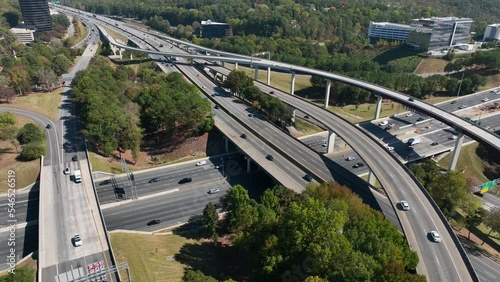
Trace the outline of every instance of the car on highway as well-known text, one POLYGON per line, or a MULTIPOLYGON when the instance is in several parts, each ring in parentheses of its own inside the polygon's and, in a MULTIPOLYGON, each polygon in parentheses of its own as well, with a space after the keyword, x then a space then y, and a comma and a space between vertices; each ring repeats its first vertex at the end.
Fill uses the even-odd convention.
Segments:
POLYGON ((208 194, 214 194, 220 192, 220 190, 216 188, 212 189, 211 188, 208 192, 208 194))
POLYGON ((423 121, 425 119, 421 117, 420 116, 417 120, 417 122, 423 121))
POLYGON ((401 201, 400 202, 401 208, 406 211, 409 211, 410 209, 410 207, 407 201, 403 200, 401 201))
POLYGON ((304 116, 305 119, 309 119, 311 117, 308 115, 304 115, 304 116))
POLYGON ((344 160, 349 161, 355 160, 355 156, 349 156, 344 160))
POLYGON ((248 113, 248 117, 252 118, 254 116, 251 112, 249 115, 248 113))
POLYGON ((311 182, 313 179, 314 178, 310 175, 308 174, 307 173, 304 177, 305 180, 309 182, 311 182))
POLYGON ((323 147, 327 147, 328 146, 328 142, 324 142, 322 145, 323 147))
POLYGON ((246 139, 247 137, 248 136, 244 133, 243 132, 240 136, 241 138, 246 139))
POLYGON ((147 226, 157 225, 157 224, 161 223, 161 220, 157 219, 153 220, 152 220, 147 223, 147 226))
POLYGON ((273 161, 274 159, 274 157, 270 154, 269 153, 266 157, 267 160, 273 161))
POLYGON ((452 135, 450 138, 450 139, 455 140, 459 137, 456 135, 452 135))
POLYGON ((390 126, 388 126, 384 128, 385 131, 389 131, 393 128, 390 126))
POLYGON ((458 108, 461 109, 463 109, 467 107, 466 105, 462 105, 458 108))
POLYGON ((160 178, 158 177, 156 177, 151 179, 150 178, 149 183, 153 183, 160 182, 160 178))
POLYGON ((395 123, 391 123, 387 126, 393 127, 397 125, 395 123))
POLYGON ((414 113, 410 112, 406 114, 406 117, 410 117, 414 115, 412 114, 414 113))
POLYGON ((454 100, 450 103, 452 104, 456 104, 456 102, 458 101, 454 100))
POLYGON ((390 146, 386 146, 386 149, 387 147, 388 151, 392 151, 390 152, 394 151, 394 147, 390 146))
POLYGON ((108 180, 105 180, 99 183, 100 186, 111 184, 111 180, 107 179, 108 180))
POLYGON ((490 100, 486 97, 485 96, 482 100, 482 102, 486 102, 490 100))
POLYGON ((438 142, 433 142, 432 141, 431 146, 435 146, 439 144, 438 142))
POLYGON ((70 174, 70 170, 69 167, 66 167, 63 172, 65 175, 66 175, 70 174))
POLYGON ((219 105, 217 104, 215 104, 214 109, 219 109, 219 105))
POLYGON ((430 231, 430 233, 431 237, 434 242, 438 243, 442 242, 442 239, 440 235, 437 231, 430 231))
POLYGON ((207 162, 205 161, 199 161, 201 162, 197 162, 196 165, 197 166, 202 166, 207 164, 207 162))
POLYGON ((414 100, 414 99, 410 97, 408 100, 409 101, 413 102, 414 100))
POLYGON ((389 121, 385 120, 381 122, 380 121, 379 126, 384 126, 388 124, 388 122, 389 121))
POLYGON ((72 157, 72 161, 78 161, 78 157, 79 156, 75 155, 72 157))
POLYGON ((82 241, 79 235, 77 233, 72 239, 74 246, 77 247, 82 246, 82 241))
POLYGON ((177 183, 182 184, 188 183, 192 181, 192 178, 187 177, 182 179, 177 183))
POLYGON ((274 94, 274 91, 270 91, 269 94, 274 94))
POLYGON ((49 124, 47 124, 46 127, 46 129, 51 129, 52 126, 49 124))
POLYGON ((360 162, 356 163, 354 166, 353 164, 353 168, 357 168, 364 167, 364 164, 360 162))

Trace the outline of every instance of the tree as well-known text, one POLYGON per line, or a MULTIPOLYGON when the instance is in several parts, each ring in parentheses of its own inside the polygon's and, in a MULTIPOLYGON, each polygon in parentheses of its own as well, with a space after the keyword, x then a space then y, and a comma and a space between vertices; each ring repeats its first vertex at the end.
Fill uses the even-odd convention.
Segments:
POLYGON ((58 78, 55 73, 52 70, 44 68, 36 71, 36 78, 39 84, 43 85, 45 88, 45 90, 50 91, 52 85, 57 82, 58 78))
POLYGON ((450 171, 445 174, 440 175, 436 177, 434 181, 428 184, 427 188, 435 202, 440 208, 445 216, 449 218, 454 214, 456 209, 460 203, 464 201, 468 194, 467 187, 467 183, 462 173, 455 171, 450 171))
POLYGON ((30 143, 23 145, 21 155, 20 153, 20 157, 22 160, 29 161, 34 160, 39 158, 40 156, 45 154, 45 145, 41 143, 36 143, 32 142, 34 143, 30 143))
POLYGON ((14 114, 10 112, 1 112, 0 115, 0 128, 11 126, 15 125, 16 120, 14 114))
POLYGON ((21 144, 34 143, 39 143, 44 140, 45 136, 42 130, 36 125, 32 123, 28 123, 22 127, 19 131, 17 138, 21 144))
POLYGON ((478 209, 474 214, 470 214, 465 217, 465 224, 468 230, 468 238, 470 241, 470 237, 471 229, 475 227, 481 223, 483 214, 485 213, 483 209, 478 209))
POLYGON ((203 217, 202 222, 203 228, 209 233, 210 239, 211 237, 215 243, 216 241, 218 236, 217 232, 218 224, 218 216, 215 205, 213 203, 209 202, 206 206, 203 211, 203 217))
POLYGON ((59 54, 57 55, 56 55, 52 63, 53 70, 54 70, 57 75, 61 75, 67 72, 72 63, 70 59, 63 54, 59 54))
POLYGON ((20 13, 17 11, 10 11, 3 13, 2 17, 3 16, 4 17, 11 28, 16 27, 19 23, 19 21, 21 17, 20 13))
POLYGON ((204 274, 199 270, 187 270, 184 275, 182 279, 183 282, 217 282, 217 280, 210 276, 208 276, 204 274))
POLYGON ((16 135, 17 137, 18 130, 16 127, 12 126, 8 126, 6 127, 0 127, 0 140, 6 141, 9 140, 16 140, 16 135))
POLYGON ((66 29, 70 26, 70 22, 68 18, 65 14, 56 14, 51 16, 52 22, 53 24, 57 24, 62 26, 66 29))
POLYGON ((26 69, 24 65, 18 65, 12 69, 9 73, 11 86, 17 90, 22 95, 23 91, 27 91, 30 87, 29 74, 26 69))
POLYGON ((247 190, 243 186, 239 185, 234 185, 228 192, 225 196, 223 200, 223 204, 224 208, 227 212, 229 224, 230 229, 234 231, 242 230, 252 225, 257 221, 258 217, 258 212, 255 206, 255 202, 250 199, 247 190))
POLYGON ((224 83, 224 87, 230 89, 232 93, 240 95, 241 93, 242 95, 243 90, 253 84, 253 80, 248 77, 244 71, 233 70, 228 76, 224 83))
MULTIPOLYGON (((500 207, 496 207, 486 212, 484 217, 483 218, 483 223, 487 226, 491 228, 487 235, 488 236, 494 231, 498 233, 500 233, 500 207)), ((481 245, 485 243, 484 239, 481 245)))

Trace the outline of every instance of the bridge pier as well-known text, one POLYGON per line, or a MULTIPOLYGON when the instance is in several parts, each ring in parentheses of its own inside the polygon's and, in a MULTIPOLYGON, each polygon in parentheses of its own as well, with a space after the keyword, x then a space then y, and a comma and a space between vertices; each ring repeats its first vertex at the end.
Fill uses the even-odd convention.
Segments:
POLYGON ((375 118, 373 119, 379 119, 380 115, 381 108, 382 104, 382 96, 380 95, 376 95, 377 99, 376 106, 375 114, 375 118))
POLYGON ((250 173, 251 169, 251 163, 252 163, 251 159, 247 156, 246 161, 247 159, 247 173, 250 173))
POLYGON ((295 121, 296 113, 296 109, 294 109, 292 113, 291 121, 294 123, 295 121))
POLYGON ((296 76, 295 72, 292 71, 291 74, 291 83, 290 94, 293 95, 294 95, 295 78, 295 74, 296 76))
POLYGON ((216 71, 213 78, 213 82, 215 83, 217 79, 218 74, 216 71))
POLYGON ((238 69, 238 63, 235 63, 235 69, 238 69))
POLYGON ((227 137, 224 137, 225 145, 225 152, 228 153, 229 151, 229 141, 227 137))
POLYGON ((327 149, 327 153, 330 153, 334 151, 334 147, 336 135, 332 130, 329 130, 328 132, 327 149))
POLYGON ((258 81, 258 69, 259 71, 258 66, 255 66, 254 71, 254 80, 257 81, 258 81))
POLYGON ((450 164, 449 170, 455 170, 456 166, 460 153, 462 145, 463 142, 465 137, 463 133, 459 132, 458 135, 458 137, 455 144, 452 157, 452 160, 450 164))
POLYGON ((221 61, 221 66, 224 67, 225 67, 225 62, 223 61, 221 61))
POLYGON ((325 98, 325 104, 324 108, 327 109, 329 104, 329 100, 331 85, 331 80, 329 79, 326 80, 325 98))
POLYGON ((375 174, 371 171, 373 170, 369 170, 368 181, 370 185, 375 186, 376 182, 376 179, 377 181, 375 174))
POLYGON ((271 69, 269 66, 267 69, 267 85, 270 85, 271 73, 271 69))
POLYGON ((133 60, 133 56, 131 52, 130 56, 130 60, 133 60))

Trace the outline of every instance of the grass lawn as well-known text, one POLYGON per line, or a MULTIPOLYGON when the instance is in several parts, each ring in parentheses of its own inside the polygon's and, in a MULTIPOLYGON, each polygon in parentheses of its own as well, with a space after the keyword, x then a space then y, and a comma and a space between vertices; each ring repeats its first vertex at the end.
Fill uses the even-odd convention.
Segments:
POLYGON ((126 43, 128 42, 128 39, 124 36, 119 33, 116 32, 106 27, 103 27, 109 35, 115 39, 115 40, 120 41, 126 43))
MULTIPOLYGON (((40 169, 40 160, 35 160, 27 162, 23 162, 16 160, 18 153, 16 153, 16 148, 12 145, 10 141, 0 141, 0 193, 6 193, 8 189, 7 183, 8 171, 12 169, 16 174, 16 188, 19 189, 23 188, 35 182, 38 177, 40 169)), ((31 120, 21 116, 15 115, 16 119, 15 127, 20 128, 27 123, 32 122, 31 120)), ((22 149, 19 146, 19 151, 22 149)))
POLYGON ((5 107, 17 108, 35 112, 43 115, 53 120, 58 120, 58 113, 62 98, 62 89, 57 89, 52 92, 46 93, 37 93, 29 94, 26 96, 15 97, 11 104, 6 104, 5 107))
MULTIPOLYGON (((362 104, 357 107, 357 109, 355 105, 348 105, 343 107, 339 107, 329 106, 328 109, 333 112, 344 117, 353 123, 357 123, 374 119, 376 106, 374 104, 362 104)), ((400 104, 393 102, 386 103, 384 102, 381 109, 380 118, 385 117, 399 113, 404 112, 404 108, 400 104)))
POLYGON ((446 101, 457 98, 453 96, 445 96, 443 97, 433 97, 426 99, 425 98, 425 102, 432 104, 435 104, 446 101))
POLYGON ((14 275, 8 274, 0 275, 0 282, 32 282, 36 280, 35 278, 37 267, 37 263, 33 259, 29 258, 27 260, 17 266, 16 267, 15 273, 14 275))
MULTIPOLYGON (((484 167, 483 162, 476 153, 477 147, 480 145, 477 143, 473 143, 473 144, 462 147, 456 168, 459 171, 465 170, 465 178, 472 181, 473 185, 479 185, 489 180, 483 175, 484 167)), ((438 162, 439 165, 445 168, 448 168, 452 157, 451 153, 445 157, 438 162)))
MULTIPOLYGON (((287 93, 291 92, 290 91, 291 79, 291 74, 271 71, 271 86, 275 87, 287 93)), ((299 91, 311 87, 310 79, 310 75, 296 75, 294 91, 299 91)), ((267 70, 259 69, 259 74, 258 79, 260 82, 267 83, 267 70)), ((246 67, 238 66, 238 70, 242 70, 254 79, 254 70, 246 67)), ((234 69, 234 65, 227 63, 225 65, 227 68, 234 69)))
POLYGON ((299 131, 303 133, 305 135, 309 135, 324 131, 325 130, 316 125, 308 121, 301 118, 296 118, 295 121, 295 128, 299 131))
POLYGON ((497 74, 493 75, 484 77, 486 78, 486 85, 480 88, 480 90, 490 89, 491 88, 500 86, 500 74, 497 74))
POLYGON ((80 20, 76 19, 75 23, 74 24, 75 31, 74 35, 70 38, 69 39, 70 45, 73 45, 81 41, 85 38, 86 38, 89 33, 89 29, 84 26, 80 20))
MULTIPOLYGON (((143 282, 158 281, 172 282, 182 280, 186 266, 175 260, 173 256, 178 253, 182 246, 187 243, 193 244, 197 244, 198 241, 186 238, 176 235, 149 235, 121 233, 112 233, 111 238, 112 246, 116 256, 118 263, 127 262, 129 266, 133 281, 143 282)), ((123 281, 127 281, 125 272, 121 273, 123 281)))
POLYGON ((429 59, 423 59, 420 64, 415 71, 415 75, 416 74, 440 73, 443 72, 445 67, 449 62, 445 60, 441 59, 431 58, 427 58, 429 59))
MULTIPOLYGON (((375 184, 375 186, 374 184, 375 188, 380 189, 382 188, 378 180, 379 179, 376 179, 375 184)), ((363 175, 361 178, 366 181, 368 182, 368 180, 369 174, 365 174, 367 175, 363 175)))

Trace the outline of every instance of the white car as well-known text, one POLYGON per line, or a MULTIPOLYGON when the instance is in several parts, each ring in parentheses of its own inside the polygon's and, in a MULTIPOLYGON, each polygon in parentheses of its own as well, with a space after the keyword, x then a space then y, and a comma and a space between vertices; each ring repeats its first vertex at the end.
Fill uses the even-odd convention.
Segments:
POLYGON ((346 161, 350 161, 355 160, 355 157, 353 156, 348 156, 346 159, 346 161))
POLYGON ((196 166, 202 166, 207 164, 207 162, 205 161, 201 161, 197 163, 196 166))
POLYGON ((390 151, 394 151, 394 147, 390 146, 385 147, 390 151))
POLYGON ((456 135, 452 135, 450 138, 450 139, 455 140, 459 137, 456 135))
POLYGON ((82 245, 82 241, 79 235, 77 234, 71 239, 73 239, 73 243, 75 247, 83 246, 82 245))
POLYGON ((66 167, 63 172, 65 175, 66 175, 70 174, 70 170, 69 167, 66 167))
POLYGON ((484 102, 486 102, 490 100, 486 97, 481 100, 484 102))
POLYGON ((433 241, 437 243, 442 242, 442 239, 440 235, 437 231, 430 231, 430 234, 433 240, 433 241))
POLYGON ((408 203, 407 202, 407 201, 402 200, 400 203, 401 206, 403 210, 408 211, 410 210, 410 207, 408 203))
POLYGON ((208 193, 210 194, 214 194, 219 192, 221 190, 214 188, 216 189, 210 189, 208 193))
POLYGON ((410 112, 406 114, 406 118, 407 117, 413 116, 413 114, 414 113, 410 112))

